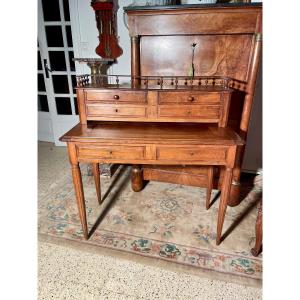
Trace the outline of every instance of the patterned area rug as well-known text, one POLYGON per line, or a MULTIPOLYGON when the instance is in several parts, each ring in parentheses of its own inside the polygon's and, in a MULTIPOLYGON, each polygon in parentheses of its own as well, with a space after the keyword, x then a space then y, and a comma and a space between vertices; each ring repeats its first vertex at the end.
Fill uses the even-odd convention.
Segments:
POLYGON ((83 241, 81 227, 78 215, 71 176, 66 175, 49 188, 48 193, 39 198, 39 232, 51 235, 98 245, 196 267, 258 279, 262 277, 262 257, 255 258, 249 253, 255 241, 255 224, 257 212, 256 206, 259 196, 259 190, 252 189, 239 206, 227 210, 223 231, 227 236, 220 246, 215 245, 217 216, 219 201, 216 190, 213 195, 217 200, 209 210, 205 210, 205 189, 158 182, 150 182, 143 191, 136 193, 131 190, 130 181, 130 167, 121 166, 111 179, 101 176, 101 187, 104 198, 103 203, 99 207, 96 196, 93 177, 83 175, 89 229, 96 228, 91 238, 87 241, 83 241))

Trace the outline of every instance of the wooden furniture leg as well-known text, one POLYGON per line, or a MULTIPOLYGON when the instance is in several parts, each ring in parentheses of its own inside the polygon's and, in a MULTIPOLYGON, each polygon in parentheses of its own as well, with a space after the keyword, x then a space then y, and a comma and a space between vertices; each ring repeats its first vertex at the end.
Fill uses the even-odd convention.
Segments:
POLYGON ((237 154, 237 160, 236 165, 233 170, 232 187, 231 185, 230 195, 228 201, 228 205, 232 207, 239 205, 242 200, 241 197, 241 186, 240 182, 241 172, 242 159, 244 154, 245 147, 238 147, 237 154))
MULTIPOLYGON (((255 87, 258 71, 260 60, 262 44, 262 33, 255 33, 255 41, 253 53, 253 57, 250 70, 249 69, 248 84, 247 93, 245 97, 241 119, 240 124, 240 134, 242 138, 246 140, 250 119, 251 110, 254 97, 255 87)), ((238 161, 237 165, 234 170, 233 180, 236 184, 232 185, 230 197, 228 201, 228 205, 233 207, 237 205, 241 202, 240 193, 240 182, 241 168, 243 160, 244 154, 245 146, 241 146, 243 147, 239 147, 237 157, 238 155, 238 161)))
POLYGON ((136 192, 138 192, 142 190, 144 185, 143 180, 142 170, 140 165, 134 165, 132 166, 131 175, 131 182, 132 190, 136 192))
POLYGON ((69 158, 70 160, 72 171, 73 182, 74 186, 76 199, 79 213, 79 215, 82 227, 84 239, 88 240, 88 228, 87 224, 86 211, 84 195, 83 189, 82 180, 79 164, 77 160, 76 153, 75 145, 68 143, 69 158))
POLYGON ((96 190, 98 201, 99 204, 101 204, 101 189, 100 172, 99 163, 93 163, 92 166, 92 170, 94 178, 96 190))
POLYGON ((208 210, 210 206, 211 192, 212 192, 213 184, 213 174, 214 168, 215 167, 212 166, 208 167, 207 179, 207 183, 206 198, 206 209, 208 210))
POLYGON ((218 246, 221 242, 222 229, 225 217, 228 201, 230 194, 232 175, 233 171, 232 168, 226 168, 225 172, 224 173, 224 177, 222 185, 221 197, 219 207, 218 215, 217 228, 217 232, 216 243, 218 246))
POLYGON ((258 213, 256 223, 256 240, 254 248, 251 249, 251 252, 253 256, 258 256, 262 248, 262 199, 259 203, 258 209, 258 213))

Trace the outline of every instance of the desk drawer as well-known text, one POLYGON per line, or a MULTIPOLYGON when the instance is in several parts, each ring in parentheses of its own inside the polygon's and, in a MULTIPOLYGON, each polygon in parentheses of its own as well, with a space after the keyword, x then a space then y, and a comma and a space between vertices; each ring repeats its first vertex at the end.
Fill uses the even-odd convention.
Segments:
POLYGON ((78 158, 81 159, 100 159, 98 158, 107 159, 122 159, 126 160, 133 159, 143 159, 145 155, 145 148, 142 146, 126 146, 118 145, 120 146, 113 145, 115 146, 93 146, 95 147, 87 146, 79 146, 78 149, 78 158))
POLYGON ((167 104, 171 103, 184 104, 220 104, 220 93, 208 93, 204 92, 188 91, 177 91, 175 92, 159 92, 159 104, 167 104))
POLYGON ((143 91, 128 91, 114 90, 92 91, 88 91, 90 90, 86 91, 86 101, 97 101, 105 103, 133 103, 142 104, 147 102, 147 93, 143 91))
POLYGON ((95 116, 102 117, 132 117, 130 118, 139 117, 145 117, 146 115, 146 107, 141 106, 133 107, 118 105, 109 105, 91 104, 87 104, 87 118, 95 116))
POLYGON ((217 146, 206 146, 184 147, 179 147, 161 146, 157 148, 157 159, 160 160, 183 161, 191 161, 192 162, 197 161, 209 164, 211 162, 216 163, 216 162, 220 163, 224 163, 226 161, 227 149, 226 147, 217 146))
POLYGON ((184 106, 170 105, 160 105, 158 108, 158 117, 178 118, 191 119, 199 118, 208 119, 216 122, 219 120, 220 114, 220 106, 218 105, 188 105, 184 106))

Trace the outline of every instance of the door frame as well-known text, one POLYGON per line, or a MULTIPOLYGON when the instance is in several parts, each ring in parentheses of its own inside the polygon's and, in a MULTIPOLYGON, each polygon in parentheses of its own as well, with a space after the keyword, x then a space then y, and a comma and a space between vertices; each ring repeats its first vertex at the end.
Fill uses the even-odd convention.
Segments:
MULTIPOLYGON (((46 90, 48 101, 49 113, 38 112, 39 122, 44 122, 51 120, 52 132, 53 134, 52 139, 48 137, 48 140, 54 142, 56 146, 65 146, 66 144, 58 140, 66 131, 70 130, 73 126, 79 122, 79 116, 75 114, 75 108, 72 84, 71 75, 75 75, 77 73, 70 70, 69 51, 73 51, 75 57, 74 46, 68 48, 66 32, 63 27, 70 24, 73 32, 71 17, 71 12, 69 7, 70 15, 70 21, 65 21, 63 11, 63 4, 62 0, 59 0, 60 14, 61 21, 56 22, 54 21, 44 21, 42 4, 41 0, 38 0, 38 34, 39 48, 42 61, 42 66, 46 90), (46 59, 49 65, 50 61, 48 51, 64 51, 66 67, 68 71, 53 71, 52 75, 68 75, 69 94, 59 94, 60 97, 69 97, 72 111, 72 115, 58 115, 57 112, 55 100, 55 96, 51 74, 49 74, 49 78, 46 77, 45 67, 42 60, 46 59), (62 34, 64 47, 48 47, 46 37, 45 26, 52 26, 58 25, 62 27, 62 34), (48 114, 48 120, 46 116, 45 114, 48 114)), ((39 123, 39 128, 45 126, 39 123)), ((72 38, 74 42, 74 37, 72 32, 72 38)), ((47 140, 47 137, 44 136, 44 140, 47 140)), ((70 6, 73 1, 69 1, 70 6)))

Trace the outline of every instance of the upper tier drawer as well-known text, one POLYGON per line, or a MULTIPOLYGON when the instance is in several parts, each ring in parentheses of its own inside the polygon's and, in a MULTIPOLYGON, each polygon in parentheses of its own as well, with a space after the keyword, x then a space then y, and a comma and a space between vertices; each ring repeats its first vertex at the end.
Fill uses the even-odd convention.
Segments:
POLYGON ((219 104, 220 102, 220 93, 208 93, 204 92, 188 91, 177 91, 175 92, 159 92, 159 104, 175 103, 180 104, 219 104))
POLYGON ((218 122, 220 118, 220 106, 218 105, 197 105, 193 106, 191 105, 187 105, 183 107, 179 105, 160 105, 158 111, 158 118, 162 118, 167 117, 176 120, 176 118, 183 118, 188 120, 191 119, 197 119, 202 118, 203 120, 202 121, 206 120, 209 121, 214 122, 218 122))
POLYGON ((112 105, 104 105, 98 104, 94 103, 96 104, 88 104, 87 107, 87 115, 90 120, 92 116, 105 117, 116 117, 114 118, 123 117, 130 117, 134 118, 139 117, 145 117, 146 115, 146 107, 144 106, 134 106, 112 105))
POLYGON ((89 101, 97 101, 111 103, 111 102, 118 103, 135 103, 139 104, 148 102, 147 101, 147 93, 143 91, 130 91, 110 90, 92 91, 87 90, 86 93, 86 100, 89 101))

